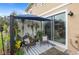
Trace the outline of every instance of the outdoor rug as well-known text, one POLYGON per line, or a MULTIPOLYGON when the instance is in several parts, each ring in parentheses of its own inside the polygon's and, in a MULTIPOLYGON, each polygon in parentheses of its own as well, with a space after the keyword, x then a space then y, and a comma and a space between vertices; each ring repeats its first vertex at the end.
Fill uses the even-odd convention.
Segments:
POLYGON ((65 53, 60 51, 57 49, 53 47, 53 48, 50 49, 46 51, 39 55, 69 55, 65 53))

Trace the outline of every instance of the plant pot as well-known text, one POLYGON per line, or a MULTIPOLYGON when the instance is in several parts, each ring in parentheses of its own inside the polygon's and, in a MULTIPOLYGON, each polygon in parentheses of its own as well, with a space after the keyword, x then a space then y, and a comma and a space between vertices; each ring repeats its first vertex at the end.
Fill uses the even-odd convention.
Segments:
POLYGON ((43 42, 44 41, 47 41, 48 40, 47 36, 48 35, 42 37, 43 42))

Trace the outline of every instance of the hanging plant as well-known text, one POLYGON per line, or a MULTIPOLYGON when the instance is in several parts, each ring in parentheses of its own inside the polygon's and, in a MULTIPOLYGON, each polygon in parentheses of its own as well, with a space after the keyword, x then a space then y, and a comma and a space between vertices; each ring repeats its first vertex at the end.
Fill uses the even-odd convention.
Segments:
POLYGON ((33 34, 34 32, 34 23, 32 21, 31 27, 32 31, 32 35, 35 35, 33 34))
POLYGON ((35 23, 35 26, 36 32, 37 34, 37 30, 39 27, 38 23, 35 23))
POLYGON ((27 24, 28 28, 32 25, 28 24, 28 26, 27 24))

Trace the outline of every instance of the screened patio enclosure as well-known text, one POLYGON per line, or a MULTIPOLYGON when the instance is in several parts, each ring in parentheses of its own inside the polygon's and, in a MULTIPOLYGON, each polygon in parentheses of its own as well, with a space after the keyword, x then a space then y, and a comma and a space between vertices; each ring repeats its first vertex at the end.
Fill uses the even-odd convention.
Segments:
MULTIPOLYGON (((14 54, 14 47, 13 47, 15 39, 15 35, 13 30, 14 28, 13 29, 14 25, 15 19, 19 20, 23 20, 22 21, 23 24, 25 20, 29 20, 32 21, 30 20, 35 21, 40 21, 41 23, 41 28, 42 28, 42 21, 52 21, 49 19, 38 16, 26 14, 27 15, 19 15, 15 16, 17 15, 13 16, 15 15, 10 15, 10 54, 14 54)), ((23 29, 24 27, 24 23, 22 27, 23 29)), ((23 32, 24 32, 24 31, 23 30, 23 32)), ((42 29, 41 29, 41 30, 42 30, 42 29)))

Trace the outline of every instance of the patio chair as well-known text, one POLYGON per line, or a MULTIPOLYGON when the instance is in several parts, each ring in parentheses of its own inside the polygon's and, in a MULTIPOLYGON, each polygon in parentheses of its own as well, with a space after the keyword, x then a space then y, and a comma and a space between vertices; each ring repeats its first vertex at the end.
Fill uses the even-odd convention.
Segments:
POLYGON ((48 37, 47 36, 43 36, 42 38, 42 42, 41 40, 40 45, 43 44, 48 44, 49 47, 48 37))
POLYGON ((22 42, 21 45, 22 47, 26 47, 27 50, 27 52, 30 46, 30 41, 28 37, 28 35, 25 35, 21 38, 20 36, 19 39, 20 37, 22 42))
POLYGON ((30 42, 29 38, 27 38, 23 40, 25 41, 23 43, 24 47, 27 47, 27 52, 30 47, 30 42))

